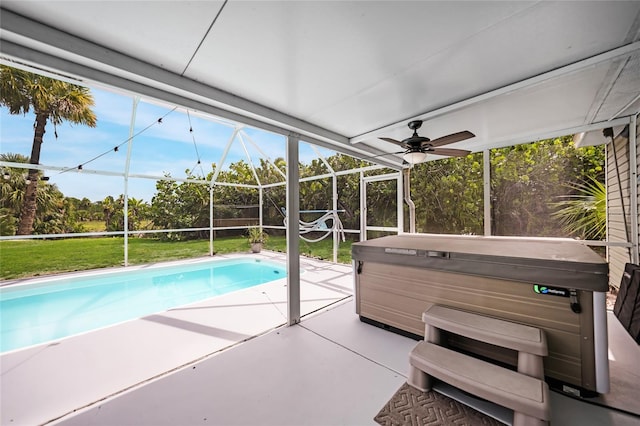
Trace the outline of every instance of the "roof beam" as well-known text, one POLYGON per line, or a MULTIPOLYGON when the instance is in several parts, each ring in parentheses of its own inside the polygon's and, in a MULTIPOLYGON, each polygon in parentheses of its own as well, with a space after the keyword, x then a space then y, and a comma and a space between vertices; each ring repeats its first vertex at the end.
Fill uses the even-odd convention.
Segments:
MULTIPOLYGON (((549 139, 557 138, 562 136, 571 135, 599 130, 609 127, 614 127, 629 124, 629 117, 621 117, 610 121, 607 121, 567 128, 560 128, 553 130, 548 130, 538 134, 533 138, 529 135, 517 136, 493 140, 486 144, 475 146, 471 152, 479 152, 488 149, 500 148, 549 139)), ((602 143, 607 143, 604 139, 602 143)))

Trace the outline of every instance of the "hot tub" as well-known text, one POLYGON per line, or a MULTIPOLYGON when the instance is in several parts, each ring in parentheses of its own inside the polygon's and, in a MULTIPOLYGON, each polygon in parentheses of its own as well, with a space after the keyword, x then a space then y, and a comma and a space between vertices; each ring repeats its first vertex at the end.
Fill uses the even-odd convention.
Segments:
MULTIPOLYGON (((423 336, 422 312, 432 304, 439 304, 534 326, 545 330, 548 340, 549 356, 545 358, 545 375, 550 383, 570 392, 578 392, 584 395, 609 392, 606 311, 606 293, 608 289, 608 264, 598 254, 576 240, 564 239, 459 236, 422 234, 394 235, 353 244, 352 249, 356 296, 356 311, 363 321, 411 335, 423 336)), ((490 345, 456 336, 449 336, 449 345, 499 362, 516 365, 515 354, 490 345)))

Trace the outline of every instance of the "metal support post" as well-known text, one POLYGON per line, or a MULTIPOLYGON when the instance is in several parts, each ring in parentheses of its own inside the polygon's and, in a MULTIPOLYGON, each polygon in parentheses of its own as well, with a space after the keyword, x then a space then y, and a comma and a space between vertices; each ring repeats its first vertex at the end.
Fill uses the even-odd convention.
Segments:
POLYGON ((491 188, 490 181, 491 183, 490 160, 490 150, 486 149, 483 152, 483 196, 484 214, 483 212, 484 234, 486 236, 490 236, 492 227, 491 218, 491 188))
POLYGON ((404 195, 404 199, 408 206, 409 210, 409 233, 416 233, 416 218, 415 214, 416 210, 415 205, 411 197, 410 182, 410 168, 403 169, 403 181, 404 195))
POLYGON ((214 225, 214 187, 210 185, 209 194, 209 230, 210 234, 209 241, 209 256, 213 256, 214 252, 214 229, 213 231, 214 225))
POLYGON ((367 241, 367 224, 366 211, 367 207, 366 200, 366 183, 364 179, 364 173, 360 171, 360 241, 367 241))
POLYGON ((263 189, 262 185, 260 185, 259 190, 259 227, 261 231, 263 228, 263 189))
POLYGON ((637 143, 637 119, 635 115, 630 117, 629 130, 629 148, 630 188, 630 204, 631 238, 632 247, 631 250, 632 263, 636 264, 640 263, 639 259, 638 220, 638 184, 637 143))
POLYGON ((398 234, 404 233, 404 216, 403 201, 404 197, 403 190, 403 174, 398 172, 397 183, 397 222, 398 234))
POLYGON ((124 266, 128 266, 128 238, 129 234, 128 229, 128 192, 129 186, 128 184, 132 149, 137 108, 140 98, 137 96, 133 98, 131 119, 129 133, 129 137, 127 143, 127 154, 124 173, 124 191, 123 195, 124 199, 123 213, 124 251, 124 266))
POLYGON ((332 208, 334 211, 333 234, 333 262, 336 263, 338 262, 338 249, 340 241, 339 238, 340 236, 336 221, 338 206, 337 178, 337 176, 333 172, 332 181, 332 208))
POLYGON ((287 173, 286 198, 287 220, 286 232, 287 250, 287 321, 288 326, 294 325, 300 322, 300 265, 299 242, 299 191, 300 187, 299 178, 299 141, 297 136, 290 134, 287 138, 287 173))

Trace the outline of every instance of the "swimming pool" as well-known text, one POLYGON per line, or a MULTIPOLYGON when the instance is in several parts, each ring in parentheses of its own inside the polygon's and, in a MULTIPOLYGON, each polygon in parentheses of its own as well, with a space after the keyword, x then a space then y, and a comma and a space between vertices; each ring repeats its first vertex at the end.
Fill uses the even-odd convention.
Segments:
POLYGON ((28 283, 0 287, 0 316, 1 320, 0 353, 54 340, 129 320, 286 277, 286 266, 277 263, 251 258, 243 258, 192 263, 187 265, 141 268, 99 273, 77 277, 55 278, 28 283))

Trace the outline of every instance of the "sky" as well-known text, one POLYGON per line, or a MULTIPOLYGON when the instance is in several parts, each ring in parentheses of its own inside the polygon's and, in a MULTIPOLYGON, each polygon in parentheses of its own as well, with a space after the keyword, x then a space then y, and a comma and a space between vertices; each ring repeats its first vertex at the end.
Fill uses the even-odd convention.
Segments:
MULTIPOLYGON (((50 177, 49 183, 56 184, 65 196, 99 201, 110 195, 115 198, 124 192, 124 177, 97 175, 93 170, 121 173, 125 170, 133 107, 133 97, 97 88, 90 88, 95 102, 94 110, 99 121, 95 128, 65 123, 55 128, 50 122, 47 126, 40 158, 40 165, 69 168, 66 172, 50 170, 44 173, 50 177), (78 173, 78 167, 81 163, 82 171, 78 173)), ((233 134, 234 126, 195 111, 141 99, 136 110, 131 150, 130 173, 163 177, 167 173, 174 177, 187 178, 186 169, 193 170, 194 175, 202 176, 210 172, 212 163, 220 164, 223 152, 233 134)), ((25 115, 10 115, 6 107, 0 106, 0 154, 17 153, 28 157, 32 150, 34 116, 32 112, 25 115)), ((265 158, 247 141, 252 140, 273 160, 286 156, 286 142, 283 136, 252 128, 245 127, 243 131, 247 137, 245 141, 254 164, 259 164, 259 158, 265 158)), ((155 192, 155 179, 129 178, 129 196, 149 202, 155 192)), ((236 137, 232 143, 222 169, 227 169, 231 163, 241 160, 248 161, 240 140, 236 137)), ((308 144, 300 143, 300 162, 307 163, 318 157, 308 144)), ((317 148, 325 156, 333 155, 333 151, 317 148)))

